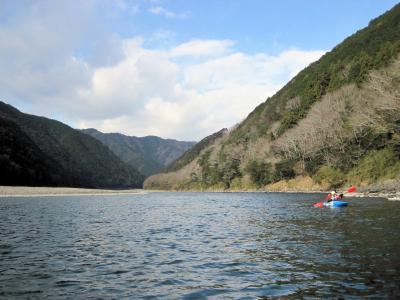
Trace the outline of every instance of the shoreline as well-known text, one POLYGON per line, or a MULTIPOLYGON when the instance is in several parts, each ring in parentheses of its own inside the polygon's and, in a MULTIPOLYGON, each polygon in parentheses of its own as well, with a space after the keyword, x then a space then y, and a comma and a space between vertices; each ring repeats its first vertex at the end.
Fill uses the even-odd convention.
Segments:
POLYGON ((139 189, 125 189, 120 190, 102 189, 77 188, 67 187, 41 187, 19 186, 0 186, 0 198, 11 197, 38 197, 61 196, 78 196, 111 195, 137 195, 146 194, 150 191, 139 189))
MULTIPOLYGON (((296 190, 280 191, 256 190, 145 190, 151 192, 184 192, 195 193, 199 192, 210 193, 286 193, 309 194, 326 194, 329 192, 325 191, 313 190, 308 191, 302 190, 294 191, 296 190)), ((391 201, 400 201, 400 190, 395 192, 359 192, 344 194, 345 198, 384 198, 391 201)))
MULTIPOLYGON (((197 192, 236 193, 234 192, 243 193, 259 192, 274 193, 326 193, 326 191, 306 191, 302 190, 298 191, 277 191, 255 190, 225 190, 227 191, 219 190, 209 191, 205 190, 201 191, 196 190, 178 191, 167 190, 163 191, 159 190, 129 189, 114 190, 110 189, 95 189, 83 188, 61 187, 41 187, 19 186, 0 186, 0 198, 11 197, 38 197, 61 196, 84 196, 129 195, 140 195, 159 192, 197 192)), ((346 197, 351 198, 373 197, 380 198, 385 198, 392 201, 400 201, 400 192, 357 192, 346 195, 346 197)))
POLYGON ((366 197, 381 198, 385 198, 390 201, 400 201, 400 192, 391 193, 379 192, 368 192, 366 193, 354 193, 347 197, 352 197, 359 198, 366 197))

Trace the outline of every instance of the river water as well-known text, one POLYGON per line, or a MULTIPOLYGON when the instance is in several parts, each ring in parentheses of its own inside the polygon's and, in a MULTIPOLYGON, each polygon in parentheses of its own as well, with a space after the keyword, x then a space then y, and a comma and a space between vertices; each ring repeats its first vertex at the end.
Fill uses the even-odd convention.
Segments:
POLYGON ((0 298, 41 299, 88 299, 92 298, 117 299, 246 299, 280 297, 284 299, 342 297, 346 299, 366 297, 379 298, 400 298, 400 202, 392 202, 382 199, 365 198, 349 199, 350 207, 338 209, 312 207, 313 203, 318 201, 324 196, 315 194, 243 193, 150 193, 145 195, 77 196, 33 198, 0 198, 0 298))

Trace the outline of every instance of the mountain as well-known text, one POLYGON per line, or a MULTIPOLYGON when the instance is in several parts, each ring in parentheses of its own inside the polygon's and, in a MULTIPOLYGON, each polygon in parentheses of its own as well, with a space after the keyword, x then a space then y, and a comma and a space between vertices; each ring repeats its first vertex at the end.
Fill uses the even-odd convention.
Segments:
POLYGON ((300 72, 278 92, 261 104, 242 122, 222 137, 206 147, 189 162, 180 159, 172 164, 179 167, 162 174, 152 176, 144 182, 145 188, 190 189, 230 189, 303 190, 337 188, 352 183, 362 186, 393 180, 397 182, 400 190, 400 56, 400 3, 381 16, 371 21, 368 26, 349 37, 317 61, 300 72))
POLYGON ((145 182, 147 189, 171 189, 172 187, 182 189, 186 189, 187 187, 188 178, 192 181, 198 181, 199 176, 197 175, 200 171, 197 161, 200 154, 210 147, 216 144, 228 135, 228 130, 225 128, 203 139, 166 167, 163 173, 148 177, 145 182))
POLYGON ((138 137, 125 135, 117 133, 103 133, 95 129, 84 129, 83 132, 95 138, 104 144, 118 156, 121 160, 140 171, 145 177, 161 171, 166 168, 166 166, 195 144, 195 142, 187 142, 170 139, 164 139, 154 136, 138 137))
POLYGON ((82 187, 108 187, 112 188, 141 187, 144 177, 138 171, 122 162, 118 157, 96 139, 55 120, 22 113, 10 105, 0 101, 0 166, 2 171, 0 177, 0 184, 7 185, 69 186, 82 187))
POLYGON ((168 172, 172 171, 176 171, 191 162, 200 154, 202 150, 216 142, 218 139, 225 135, 228 131, 226 128, 223 129, 205 138, 191 148, 187 151, 183 153, 180 157, 173 161, 167 166, 166 171, 168 172))

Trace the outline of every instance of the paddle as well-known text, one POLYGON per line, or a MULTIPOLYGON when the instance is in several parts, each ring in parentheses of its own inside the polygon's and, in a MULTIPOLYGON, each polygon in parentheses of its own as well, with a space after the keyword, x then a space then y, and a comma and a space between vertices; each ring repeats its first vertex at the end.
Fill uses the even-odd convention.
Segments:
POLYGON ((329 196, 329 193, 325 198, 324 200, 314 204, 313 206, 317 208, 319 208, 323 207, 323 203, 327 200, 328 200, 329 196))
MULTIPOLYGON (((329 196, 329 193, 324 200, 314 204, 313 206, 317 208, 319 208, 323 207, 323 203, 327 200, 328 200, 329 196)), ((356 190, 357 190, 355 186, 351 185, 350 188, 346 189, 348 190, 343 193, 343 194, 356 192, 356 190)))
POLYGON ((323 205, 324 201, 320 201, 322 202, 315 203, 313 206, 317 208, 319 208, 323 207, 323 205))

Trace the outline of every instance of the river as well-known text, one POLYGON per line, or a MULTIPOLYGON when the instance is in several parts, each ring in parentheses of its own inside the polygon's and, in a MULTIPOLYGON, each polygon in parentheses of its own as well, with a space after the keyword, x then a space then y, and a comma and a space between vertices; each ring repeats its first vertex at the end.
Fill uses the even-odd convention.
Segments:
POLYGON ((400 203, 374 198, 350 198, 348 208, 313 208, 312 205, 324 196, 316 194, 254 193, 150 193, 142 195, 80 196, 21 198, 0 198, 0 298, 35 299, 82 299, 93 298, 116 299, 245 299, 280 297, 289 299, 339 297, 349 299, 369 296, 373 298, 400 298, 400 203))

